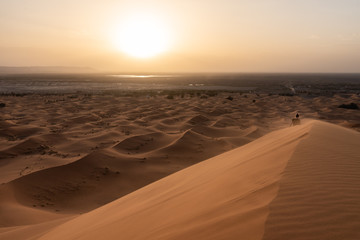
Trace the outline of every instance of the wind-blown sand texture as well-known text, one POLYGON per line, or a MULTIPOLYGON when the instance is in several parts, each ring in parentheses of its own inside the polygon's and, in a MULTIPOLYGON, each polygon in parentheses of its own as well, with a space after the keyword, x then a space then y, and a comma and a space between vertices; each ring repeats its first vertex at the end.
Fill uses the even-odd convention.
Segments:
POLYGON ((238 239, 358 239, 360 230, 359 177, 360 164, 359 149, 360 140, 358 132, 319 121, 311 121, 296 127, 288 127, 295 112, 300 111, 301 116, 323 119, 357 129, 359 122, 359 111, 336 108, 341 102, 358 101, 358 96, 308 99, 297 97, 242 95, 235 96, 233 101, 225 100, 226 95, 206 98, 169 99, 158 97, 129 98, 97 95, 91 96, 46 96, 32 95, 21 97, 1 97, 8 107, 1 109, 1 138, 0 161, 1 182, 0 189, 0 239, 238 239), (255 140, 268 132, 285 127, 255 140), (183 170, 168 177, 163 177, 182 169, 183 170))

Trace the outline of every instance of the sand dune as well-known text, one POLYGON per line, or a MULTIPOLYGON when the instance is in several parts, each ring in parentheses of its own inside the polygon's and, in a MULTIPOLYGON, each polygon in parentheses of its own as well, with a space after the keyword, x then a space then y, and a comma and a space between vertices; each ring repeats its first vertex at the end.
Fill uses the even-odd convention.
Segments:
MULTIPOLYGON (((28 207, 44 205, 44 209, 51 210, 83 212, 100 206, 172 173, 196 163, 247 143, 261 135, 247 136, 249 126, 238 121, 237 105, 225 103, 223 108, 216 107, 217 103, 223 101, 223 96, 202 100, 194 100, 188 97, 180 100, 171 100, 158 97, 148 98, 144 96, 127 98, 102 95, 89 96, 85 95, 28 95, 23 97, 1 96, 7 107, 1 109, 0 134, 0 182, 9 184, 18 195, 19 201, 28 207), (223 117, 232 118, 232 123, 228 126, 214 127, 215 123, 223 117), (70 189, 74 191, 65 207, 60 199, 66 199, 70 189), (78 195, 80 200, 87 199, 88 204, 81 204, 75 200, 78 195), (94 197, 94 191, 96 196, 104 193, 104 197, 94 197), (117 177, 102 173, 115 173, 117 177), (78 209, 74 206, 85 205, 78 209), (49 181, 48 176, 54 181, 49 181), (35 178, 35 182, 29 180, 35 178)), ((0 185, 0 194, 4 195, 8 194, 0 185)), ((273 127, 275 128, 285 124, 281 124, 273 127)))
MULTIPOLYGON (((347 140, 358 133, 320 122, 306 124, 299 127, 287 128, 295 112, 300 111, 302 117, 318 118, 344 126, 359 130, 360 111, 336 108, 339 104, 350 100, 355 102, 359 99, 358 95, 308 98, 252 94, 242 95, 233 95, 233 101, 226 100, 227 93, 205 99, 188 97, 171 99, 159 96, 118 97, 109 95, 66 95, 53 95, 1 96, 1 101, 6 103, 6 107, 0 109, 0 239, 36 239, 56 226, 82 214, 78 221, 86 221, 91 227, 93 219, 88 217, 104 208, 115 214, 104 214, 98 219, 103 219, 99 233, 117 222, 123 223, 124 239, 137 239, 131 235, 141 230, 143 234, 138 239, 196 239, 232 239, 224 236, 250 236, 246 239, 273 238, 287 238, 288 228, 302 236, 307 233, 295 219, 285 218, 288 214, 282 212, 296 188, 304 188, 312 182, 325 180, 299 174, 298 168, 312 174, 324 168, 323 178, 330 181, 321 185, 313 185, 314 189, 308 192, 297 189, 296 194, 300 199, 292 211, 305 213, 309 203, 305 199, 319 188, 334 186, 336 190, 333 195, 325 191, 324 203, 341 203, 355 210, 353 214, 344 211, 344 215, 336 215, 327 226, 339 221, 353 219, 353 225, 358 223, 358 213, 352 202, 353 196, 348 191, 356 192, 355 185, 341 187, 348 181, 356 182, 357 161, 350 162, 356 152, 351 147, 356 141, 347 140), (237 149, 190 168, 164 179, 168 175, 233 149, 237 149), (336 156, 339 161, 321 162, 323 156, 336 156), (299 165, 303 157, 309 159, 314 156, 313 164, 299 165), (349 197, 350 202, 337 196, 337 191, 349 197), (128 217, 134 221, 139 221, 139 228, 133 223, 124 221, 128 217), (317 143, 329 143, 330 149, 323 148, 317 143), (283 128, 287 129, 259 138, 270 132, 283 128), (312 179, 297 182, 299 177, 312 179), (345 175, 346 166, 350 168, 349 175, 345 175), (344 157, 337 155, 331 151, 339 151, 344 157), (345 143, 331 144, 344 139, 345 143), (291 226, 280 225, 288 221, 291 226), (274 229, 282 229, 274 234, 274 229), (330 168, 320 167, 324 164, 330 168)), ((320 213, 329 210, 334 213, 334 209, 320 209, 320 213)), ((321 221, 318 215, 311 216, 321 221)))
MULTIPOLYGON (((98 207, 185 167, 221 153, 234 147, 238 144, 245 144, 245 141, 231 144, 225 140, 213 139, 189 130, 183 133, 167 135, 163 133, 154 133, 131 137, 109 148, 99 149, 71 163, 34 172, 9 182, 6 186, 10 186, 20 203, 28 207, 43 208, 49 210, 70 213, 81 213, 98 207)), ((5 189, 0 188, 0 192, 4 195, 11 194, 5 189)))
POLYGON ((124 154, 136 154, 149 152, 163 147, 169 145, 176 137, 177 136, 173 136, 159 132, 155 132, 155 133, 146 134, 132 137, 126 139, 121 142, 115 146, 113 148, 124 154))
POLYGON ((359 175, 360 163, 357 150, 360 146, 360 133, 320 121, 310 121, 304 125, 273 132, 244 146, 220 155, 171 175, 104 206, 69 221, 44 234, 40 239, 222 239, 358 239, 360 235, 359 227, 360 219, 359 191, 360 181, 359 175))

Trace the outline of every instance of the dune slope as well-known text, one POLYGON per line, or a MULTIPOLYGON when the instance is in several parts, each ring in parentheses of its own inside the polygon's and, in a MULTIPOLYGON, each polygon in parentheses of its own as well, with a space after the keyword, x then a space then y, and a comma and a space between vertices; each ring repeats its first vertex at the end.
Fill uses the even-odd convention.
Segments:
POLYGON ((358 152, 360 145, 360 133, 320 121, 311 121, 301 126, 285 129, 271 133, 251 143, 188 168, 156 182, 102 207, 74 219, 54 229, 39 239, 199 239, 358 239, 360 231, 359 225, 360 211, 358 200, 360 196, 360 164, 358 152))
POLYGON ((276 197, 269 206, 270 213, 266 223, 264 239, 306 239, 310 240, 335 239, 360 239, 360 154, 359 150, 360 144, 360 134, 344 128, 326 123, 316 122, 308 138, 300 142, 288 164, 279 183, 280 187, 276 197))
POLYGON ((239 239, 360 239, 360 205, 358 200, 360 196, 360 160, 359 156, 360 136, 358 132, 320 121, 310 121, 302 125, 273 132, 246 145, 199 163, 162 179, 90 212, 68 220, 66 216, 56 221, 51 220, 37 225, 18 228, 0 228, 0 238, 11 239, 15 236, 24 239, 126 239, 239 239))

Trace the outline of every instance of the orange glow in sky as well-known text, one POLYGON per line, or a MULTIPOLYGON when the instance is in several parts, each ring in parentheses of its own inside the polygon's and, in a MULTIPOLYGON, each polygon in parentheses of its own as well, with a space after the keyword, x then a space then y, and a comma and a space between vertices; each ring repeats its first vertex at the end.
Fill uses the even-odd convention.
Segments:
POLYGON ((49 0, 14 0, 0 2, 0 66, 86 66, 105 71, 136 72, 360 72, 360 1, 354 0, 333 1, 275 0, 259 1, 239 0, 201 0, 197 1, 183 0, 166 1, 162 0, 131 1, 127 0, 105 0, 101 1, 89 0, 65 1, 49 0))

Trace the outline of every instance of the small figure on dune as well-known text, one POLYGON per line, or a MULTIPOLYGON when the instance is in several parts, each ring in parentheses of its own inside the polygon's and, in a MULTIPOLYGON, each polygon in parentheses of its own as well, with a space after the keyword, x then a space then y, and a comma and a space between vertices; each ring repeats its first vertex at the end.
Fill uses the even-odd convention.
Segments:
POLYGON ((299 119, 300 116, 298 112, 296 115, 296 118, 293 118, 292 121, 291 126, 301 125, 300 124, 300 117, 299 119))

